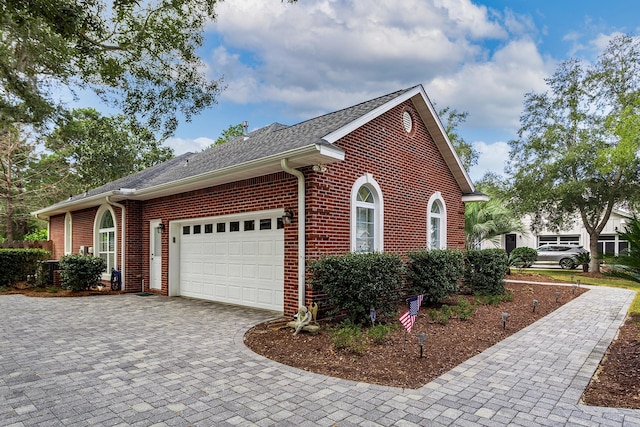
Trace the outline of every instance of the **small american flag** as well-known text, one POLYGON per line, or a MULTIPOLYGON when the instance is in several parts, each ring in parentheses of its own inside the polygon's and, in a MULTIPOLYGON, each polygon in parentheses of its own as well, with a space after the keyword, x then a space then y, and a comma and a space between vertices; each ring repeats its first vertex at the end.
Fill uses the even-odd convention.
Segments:
POLYGON ((421 295, 415 296, 408 299, 409 307, 409 311, 411 316, 417 316, 420 307, 424 296, 422 293, 421 295))
POLYGON ((411 315, 409 310, 408 310, 401 316, 400 316, 399 320, 403 325, 407 331, 408 332, 410 332, 415 321, 415 316, 411 315))

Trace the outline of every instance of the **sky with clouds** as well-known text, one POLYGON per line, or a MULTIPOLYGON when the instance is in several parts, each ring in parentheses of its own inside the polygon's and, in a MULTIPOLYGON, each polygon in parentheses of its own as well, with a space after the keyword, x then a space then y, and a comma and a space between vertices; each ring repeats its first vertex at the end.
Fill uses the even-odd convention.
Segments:
POLYGON ((207 27, 205 43, 199 52, 207 65, 210 79, 223 78, 224 90, 217 104, 189 123, 181 123, 174 137, 166 141, 178 154, 202 149, 212 143, 228 126, 247 120, 251 130, 276 122, 290 124, 421 83, 438 108, 449 107, 468 114, 468 119, 458 130, 481 153, 479 163, 470 172, 472 179, 478 179, 487 171, 501 173, 508 154, 508 141, 516 136, 525 93, 545 91, 544 79, 553 73, 559 62, 574 57, 591 61, 616 33, 637 35, 640 28, 640 2, 616 0, 606 2, 587 0, 414 0, 393 1, 347 0, 300 0, 295 4, 274 0, 227 0, 217 6, 218 19, 207 27))

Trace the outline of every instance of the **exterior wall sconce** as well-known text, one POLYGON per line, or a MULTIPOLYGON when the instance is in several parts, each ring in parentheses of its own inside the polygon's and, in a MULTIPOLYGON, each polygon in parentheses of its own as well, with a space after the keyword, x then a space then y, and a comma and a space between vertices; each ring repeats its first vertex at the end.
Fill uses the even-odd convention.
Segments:
POLYGON ((417 336, 418 344, 420 348, 420 358, 423 358, 423 349, 426 343, 427 335, 426 333, 422 332, 420 332, 417 336))
POLYGON ((157 228, 158 232, 159 233, 163 233, 163 232, 165 229, 165 225, 162 223, 160 223, 157 228))
POLYGON ((294 216, 293 212, 290 210, 286 210, 282 218, 283 223, 288 225, 292 223, 294 216))
POLYGON ((510 316, 508 313, 504 312, 503 312, 501 316, 502 317, 503 329, 506 329, 506 325, 508 320, 510 316))

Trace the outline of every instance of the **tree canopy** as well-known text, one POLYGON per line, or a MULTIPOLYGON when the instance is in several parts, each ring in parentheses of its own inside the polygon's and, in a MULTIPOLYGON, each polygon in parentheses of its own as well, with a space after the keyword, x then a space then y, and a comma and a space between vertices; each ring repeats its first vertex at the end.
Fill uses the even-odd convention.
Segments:
POLYGON ((220 135, 211 146, 219 145, 225 143, 238 137, 244 135, 244 128, 242 123, 235 125, 231 125, 226 129, 220 135))
POLYGON ((468 112, 458 112, 457 110, 446 107, 438 112, 440 119, 444 121, 443 125, 446 133, 461 161, 463 166, 467 171, 473 166, 477 164, 479 156, 479 152, 459 134, 457 129, 459 125, 465 121, 468 115, 468 112))
POLYGON ((513 184, 513 204, 519 212, 532 214, 534 229, 548 228, 554 230, 566 229, 579 219, 590 236, 592 258, 591 271, 599 271, 597 240, 615 207, 623 206, 640 195, 640 160, 638 155, 640 147, 640 40, 625 36, 614 37, 593 65, 575 59, 562 63, 553 75, 546 80, 549 90, 544 93, 529 93, 525 97, 519 138, 510 142, 510 161, 507 169, 513 184))
POLYGON ((161 145, 150 131, 139 126, 122 115, 112 116, 103 116, 94 109, 76 109, 52 132, 46 141, 45 147, 70 170, 68 186, 70 193, 76 194, 97 187, 148 167, 165 161, 173 157, 173 151, 169 148, 161 145))
POLYGON ((174 131, 177 125, 176 112, 181 113, 187 120, 215 102, 221 88, 220 82, 207 78, 204 65, 196 51, 202 43, 205 24, 215 18, 214 6, 217 0, 153 0, 147 1, 125 0, 0 0, 0 84, 3 88, 0 97, 0 117, 3 123, 18 122, 40 124, 58 115, 63 109, 54 97, 67 86, 91 90, 103 100, 120 107, 125 115, 137 118, 153 131, 162 131, 166 136, 174 131))

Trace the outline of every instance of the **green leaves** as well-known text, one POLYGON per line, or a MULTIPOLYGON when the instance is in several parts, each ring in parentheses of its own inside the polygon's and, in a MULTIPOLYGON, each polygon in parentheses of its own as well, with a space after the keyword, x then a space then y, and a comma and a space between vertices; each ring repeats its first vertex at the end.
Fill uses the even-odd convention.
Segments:
POLYGON ((513 184, 511 202, 518 214, 532 214, 535 228, 565 229, 572 225, 572 219, 577 213, 587 230, 596 241, 613 207, 639 197, 640 188, 637 184, 640 171, 638 156, 640 139, 640 40, 621 35, 612 40, 595 65, 589 66, 578 60, 564 61, 547 81, 549 91, 542 94, 526 94, 518 139, 510 142, 511 150, 508 168, 513 184))
POLYGON ((71 85, 92 90, 104 101, 122 108, 125 114, 145 123, 153 131, 168 136, 176 129, 178 112, 188 119, 214 103, 221 89, 219 83, 206 77, 204 64, 195 51, 202 44, 205 25, 215 18, 214 10, 215 0, 153 0, 144 2, 124 0, 112 2, 105 0, 3 0, 1 5, 0 24, 0 85, 4 88, 0 98, 0 120, 11 122, 46 123, 59 114, 62 107, 53 100, 59 86, 71 85))

